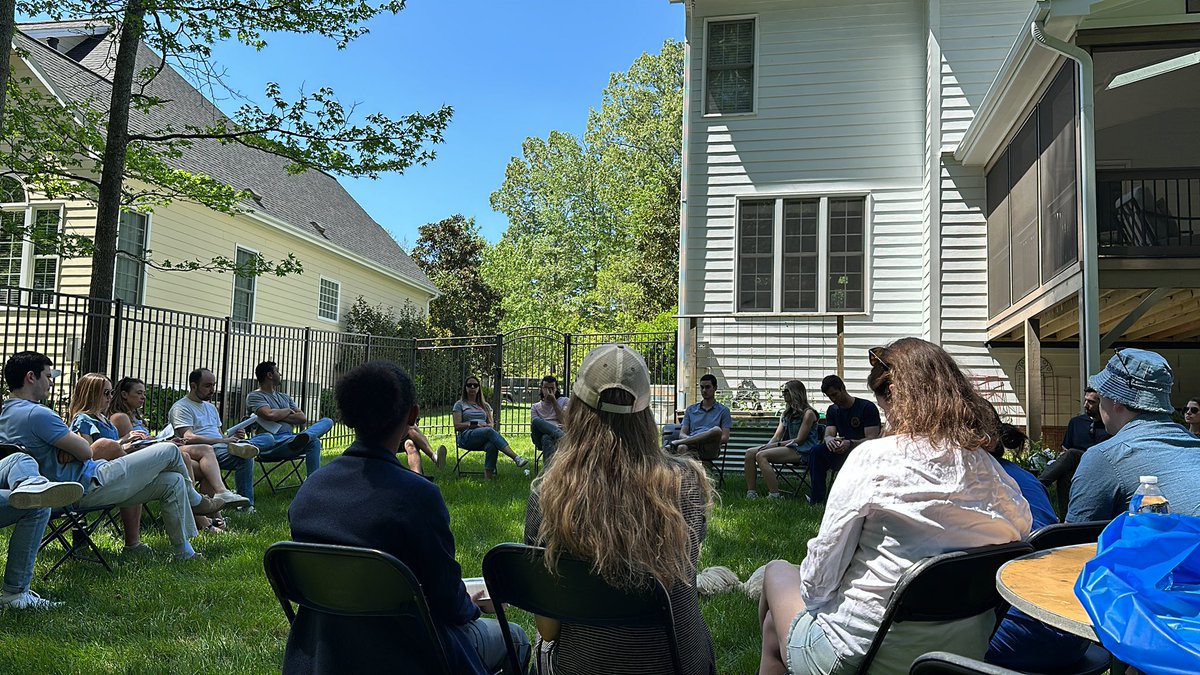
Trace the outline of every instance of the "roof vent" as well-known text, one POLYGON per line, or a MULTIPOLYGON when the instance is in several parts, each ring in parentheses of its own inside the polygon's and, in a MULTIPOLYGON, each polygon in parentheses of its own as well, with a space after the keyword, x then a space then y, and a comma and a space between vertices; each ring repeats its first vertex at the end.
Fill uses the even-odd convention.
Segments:
POLYGON ((319 233, 323 236, 327 238, 326 232, 326 228, 322 225, 316 221, 310 221, 310 223, 313 227, 319 233))
POLYGON ((263 195, 253 188, 248 188, 247 191, 250 196, 253 200, 261 205, 263 200, 263 195))
POLYGON ((52 37, 47 38, 46 42, 49 48, 53 50, 58 51, 60 40, 58 37, 52 37))

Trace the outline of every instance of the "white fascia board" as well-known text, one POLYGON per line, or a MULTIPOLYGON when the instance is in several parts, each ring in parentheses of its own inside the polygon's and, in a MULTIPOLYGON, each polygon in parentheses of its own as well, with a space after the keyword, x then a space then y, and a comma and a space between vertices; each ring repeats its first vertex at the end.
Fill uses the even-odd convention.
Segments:
POLYGON ((434 286, 426 285, 368 259, 327 239, 306 232, 264 212, 253 209, 249 209, 241 214, 245 216, 307 242, 332 251, 362 266, 401 282, 419 291, 430 295, 435 298, 441 295, 440 291, 434 286))

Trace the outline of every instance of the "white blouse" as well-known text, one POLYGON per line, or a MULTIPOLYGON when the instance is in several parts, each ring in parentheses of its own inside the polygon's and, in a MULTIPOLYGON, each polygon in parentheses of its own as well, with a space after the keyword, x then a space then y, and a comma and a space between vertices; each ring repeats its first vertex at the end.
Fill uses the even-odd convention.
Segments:
POLYGON ((864 655, 882 620, 885 606, 902 574, 917 561, 940 553, 1028 538, 1032 522, 1030 509, 1018 486, 987 451, 934 447, 925 437, 889 436, 864 442, 849 455, 832 488, 818 535, 808 542, 808 552, 800 567, 803 600, 839 654, 849 658, 864 655))

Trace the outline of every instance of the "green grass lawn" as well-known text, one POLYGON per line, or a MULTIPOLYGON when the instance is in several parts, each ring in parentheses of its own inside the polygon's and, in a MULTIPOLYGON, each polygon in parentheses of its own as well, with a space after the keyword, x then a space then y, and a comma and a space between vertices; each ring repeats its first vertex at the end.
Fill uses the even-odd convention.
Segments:
MULTIPOLYGON (((256 495, 257 514, 233 514, 231 533, 201 536, 194 543, 209 559, 196 563, 171 563, 169 542, 161 529, 146 527, 142 539, 157 551, 150 558, 122 559, 119 538, 106 528, 96 538, 115 566, 111 574, 96 565, 71 561, 45 582, 40 579, 51 563, 48 555, 39 560, 33 588, 45 597, 66 602, 66 607, 43 613, 0 610, 0 672, 150 673, 203 670, 214 672, 279 672, 288 626, 262 572, 262 553, 272 542, 289 539, 286 514, 293 490, 273 495, 263 490, 256 495)), ((743 499, 744 485, 740 474, 728 475, 722 499, 715 507, 701 559, 701 566, 724 565, 744 579, 771 558, 800 561, 822 513, 799 500, 749 502, 743 499)), ((426 470, 436 476, 450 510, 460 561, 465 576, 480 576, 482 557, 493 544, 522 539, 524 506, 531 478, 502 457, 498 477, 490 483, 428 466, 426 470)), ((719 674, 750 674, 756 671, 760 646, 755 603, 738 591, 702 600, 703 611, 714 640, 719 674)), ((528 436, 511 438, 519 453, 533 457, 528 436)), ((532 635, 530 616, 517 612, 513 616, 532 635)), ((0 531, 0 552, 6 551, 10 528, 0 531)), ((482 453, 473 453, 468 465, 482 469, 482 453)), ((431 439, 448 444, 453 464, 453 442, 447 437, 431 439)), ((327 449, 324 460, 330 461, 341 452, 327 449)))

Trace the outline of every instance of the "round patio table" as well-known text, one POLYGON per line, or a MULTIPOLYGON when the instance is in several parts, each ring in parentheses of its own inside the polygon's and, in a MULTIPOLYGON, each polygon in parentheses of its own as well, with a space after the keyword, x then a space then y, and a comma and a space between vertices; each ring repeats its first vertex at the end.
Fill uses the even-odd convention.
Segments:
POLYGON ((1040 551, 1017 558, 1003 565, 997 572, 997 591, 1014 607, 1045 624, 1098 643, 1089 617, 1074 593, 1074 587, 1085 563, 1096 556, 1096 543, 1090 543, 1040 551))

